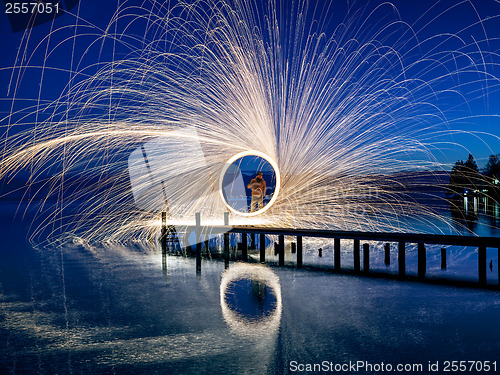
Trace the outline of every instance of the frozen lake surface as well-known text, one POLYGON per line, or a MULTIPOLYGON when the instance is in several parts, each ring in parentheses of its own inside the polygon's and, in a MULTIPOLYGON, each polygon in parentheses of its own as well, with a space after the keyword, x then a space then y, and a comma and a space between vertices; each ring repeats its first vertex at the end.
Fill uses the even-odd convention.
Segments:
POLYGON ((0 276, 0 368, 2 374, 91 374, 105 373, 128 374, 189 374, 210 373, 233 374, 277 374, 290 373, 301 364, 316 364, 325 361, 341 364, 351 361, 367 361, 373 364, 421 364, 425 370, 429 362, 459 360, 497 361, 500 350, 500 298, 496 292, 347 276, 318 272, 232 263, 226 271, 223 262, 203 260, 201 274, 195 272, 195 259, 169 256, 164 268, 161 253, 143 245, 86 247, 79 245, 39 249, 34 249, 22 241, 24 228, 14 226, 4 238, 1 251, 0 276))
MULTIPOLYGON (((372 364, 421 364, 426 374, 428 364, 439 361, 440 371, 431 373, 443 373, 445 360, 500 361, 500 298, 497 292, 355 277, 287 268, 277 268, 231 262, 227 271, 223 262, 203 260, 201 273, 196 274, 195 259, 168 256, 164 266, 161 253, 145 245, 71 246, 35 249, 25 243, 26 229, 19 224, 7 225, 8 216, 3 215, 4 229, 0 257, 0 373, 4 374, 197 374, 201 373, 242 374, 273 374, 296 373, 299 365, 323 363, 344 364, 350 361, 367 361, 372 364)), ((360 369, 359 373, 376 373, 360 369)))

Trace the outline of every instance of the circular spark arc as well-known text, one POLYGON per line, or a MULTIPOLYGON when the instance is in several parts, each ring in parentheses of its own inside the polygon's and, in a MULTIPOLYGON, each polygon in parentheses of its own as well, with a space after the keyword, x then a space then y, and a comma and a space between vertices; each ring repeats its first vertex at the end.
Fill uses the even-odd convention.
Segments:
POLYGON ((244 151, 235 155, 228 160, 226 162, 223 168, 219 177, 219 190, 221 198, 225 206, 232 212, 238 215, 243 216, 249 217, 256 216, 262 214, 272 207, 278 197, 280 189, 281 178, 278 165, 274 160, 267 155, 259 151, 252 150, 250 151, 244 151), (262 158, 270 163, 274 170, 276 175, 276 185, 274 193, 270 201, 261 209, 257 211, 253 212, 243 212, 236 210, 228 204, 224 196, 223 187, 223 180, 226 173, 231 164, 244 156, 257 156, 262 158))

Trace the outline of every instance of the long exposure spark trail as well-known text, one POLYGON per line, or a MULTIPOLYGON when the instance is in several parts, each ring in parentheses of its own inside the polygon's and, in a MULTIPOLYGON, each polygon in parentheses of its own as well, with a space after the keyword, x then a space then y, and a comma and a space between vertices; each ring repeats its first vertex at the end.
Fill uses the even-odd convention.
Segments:
MULTIPOLYGON (((74 17, 74 25, 53 26, 44 39, 30 42, 30 29, 25 33, 19 50, 20 60, 10 68, 11 111, 1 121, 6 136, 0 163, 0 178, 10 178, 29 168, 34 201, 41 197, 47 215, 33 232, 33 238, 100 240, 148 239, 158 231, 159 212, 167 208, 156 197, 160 188, 168 199, 169 223, 181 226, 193 223, 195 214, 200 211, 204 222, 221 224, 226 207, 219 193, 219 177, 228 160, 238 154, 255 150, 268 156, 280 171, 279 193, 265 212, 249 217, 233 215, 230 223, 313 228, 411 231, 409 219, 431 227, 437 220, 447 226, 447 219, 429 207, 409 199, 393 174, 404 171, 436 171, 446 167, 435 156, 455 144, 450 135, 463 133, 453 124, 474 119, 465 109, 498 90, 498 54, 492 46, 498 41, 486 35, 499 16, 484 17, 458 31, 426 36, 426 26, 460 6, 475 9, 470 2, 462 2, 434 15, 429 8, 430 21, 416 29, 399 18, 394 4, 348 8, 344 20, 333 29, 329 22, 336 10, 335 5, 322 6, 311 1, 283 2, 224 1, 165 2, 152 0, 141 3, 123 0, 105 29, 69 12, 65 20, 74 17), (41 73, 39 93, 32 104, 22 96, 32 72, 41 73), (69 69, 50 62, 69 44, 72 55, 69 69), (141 193, 141 206, 134 202, 133 189, 141 193), (143 150, 137 159, 127 159, 141 145, 143 150), (71 80, 58 90, 58 82, 69 74, 71 80), (55 98, 43 93, 59 90, 55 98), (64 201, 56 200, 64 188, 64 201), (56 84, 50 88, 49 74, 56 84)), ((475 136, 492 148, 500 143, 497 135, 478 132, 475 136)))

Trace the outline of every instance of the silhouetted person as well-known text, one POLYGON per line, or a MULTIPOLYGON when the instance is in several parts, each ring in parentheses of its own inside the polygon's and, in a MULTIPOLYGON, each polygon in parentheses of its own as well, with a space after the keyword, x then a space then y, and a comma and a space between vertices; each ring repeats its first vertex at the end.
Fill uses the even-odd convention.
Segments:
POLYGON ((254 212, 263 208, 263 203, 264 197, 266 190, 266 183, 263 177, 263 172, 258 172, 255 178, 251 180, 247 187, 252 190, 251 197, 250 212, 254 212), (257 210, 254 208, 257 207, 257 210))
POLYGON ((490 263, 489 266, 491 272, 493 269, 493 264, 492 260, 490 260, 490 263))

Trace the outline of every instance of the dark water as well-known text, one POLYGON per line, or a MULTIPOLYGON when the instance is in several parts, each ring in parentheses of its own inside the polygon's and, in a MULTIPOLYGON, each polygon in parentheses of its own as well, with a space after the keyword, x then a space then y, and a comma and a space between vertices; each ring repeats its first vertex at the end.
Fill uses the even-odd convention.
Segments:
MULTIPOLYGON (((272 268, 234 263, 226 271, 223 262, 203 260, 201 274, 196 274, 195 259, 169 256, 163 266, 161 252, 144 245, 83 246, 78 244, 59 247, 36 249, 25 243, 26 228, 20 223, 11 224, 11 214, 2 212, 3 236, 0 258, 0 374, 276 374, 299 373, 299 364, 318 364, 324 361, 342 365, 351 361, 367 361, 372 364, 422 364, 422 371, 392 371, 396 373, 444 373, 445 361, 497 361, 500 367, 500 294, 494 292, 345 276, 301 270, 272 268), (427 372, 428 362, 439 361, 440 371, 427 372)), ((360 369, 357 373, 377 373, 360 369)), ((347 371, 329 373, 355 373, 347 371)))

